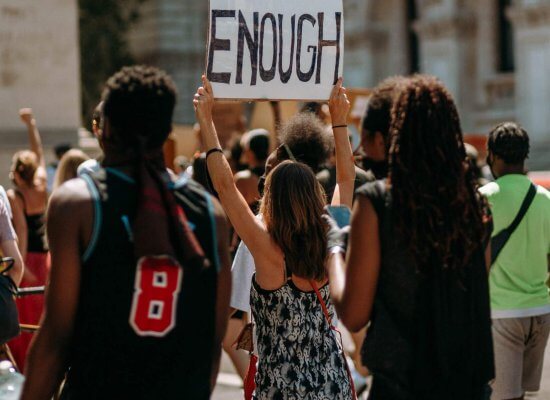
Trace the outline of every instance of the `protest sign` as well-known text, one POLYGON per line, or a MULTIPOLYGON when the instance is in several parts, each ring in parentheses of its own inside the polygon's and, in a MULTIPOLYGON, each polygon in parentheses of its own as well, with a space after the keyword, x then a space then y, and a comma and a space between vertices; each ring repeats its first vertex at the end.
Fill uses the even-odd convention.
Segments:
POLYGON ((218 99, 327 100, 334 84, 343 71, 344 41, 344 21, 342 0, 210 0, 209 21, 209 33, 207 55, 207 75, 213 86, 214 96, 218 99))

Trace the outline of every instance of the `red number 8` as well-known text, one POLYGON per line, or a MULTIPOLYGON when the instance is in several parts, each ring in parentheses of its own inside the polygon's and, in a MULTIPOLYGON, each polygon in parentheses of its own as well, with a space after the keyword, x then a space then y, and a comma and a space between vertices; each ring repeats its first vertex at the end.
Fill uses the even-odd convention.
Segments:
POLYGON ((180 292, 183 270, 173 258, 166 256, 158 257, 144 257, 139 260, 136 271, 133 300, 129 322, 136 333, 141 336, 163 337, 169 333, 175 326, 178 296, 180 292))

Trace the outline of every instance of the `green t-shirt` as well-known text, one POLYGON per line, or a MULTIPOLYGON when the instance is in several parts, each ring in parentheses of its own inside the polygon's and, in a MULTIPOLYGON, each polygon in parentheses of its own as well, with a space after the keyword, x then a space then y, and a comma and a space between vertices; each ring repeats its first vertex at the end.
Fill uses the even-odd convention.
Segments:
MULTIPOLYGON (((550 192, 539 186, 536 195, 527 213, 491 267, 490 278, 491 305, 493 318, 503 318, 526 317, 550 313, 550 296, 549 289, 546 283, 548 279, 548 256, 550 252, 550 192)), ((510 225, 516 216, 527 193, 531 182, 527 176, 512 174, 503 176, 496 181, 488 184, 480 189, 481 193, 487 197, 492 211, 494 225, 493 236, 497 234, 510 225)))

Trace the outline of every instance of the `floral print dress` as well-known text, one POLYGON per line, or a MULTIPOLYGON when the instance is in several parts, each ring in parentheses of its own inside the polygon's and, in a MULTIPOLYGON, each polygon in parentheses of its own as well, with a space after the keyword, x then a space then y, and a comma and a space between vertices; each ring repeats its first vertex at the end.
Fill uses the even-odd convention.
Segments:
MULTIPOLYGON (((352 398, 351 386, 348 377, 341 347, 324 316, 320 302, 314 292, 304 292, 297 288, 290 278, 283 287, 273 291, 262 290, 256 282, 254 275, 251 293, 251 307, 256 326, 257 349, 259 361, 256 377, 256 389, 253 398, 257 400, 296 400, 300 399, 313 400, 348 400, 352 398)), ((334 315, 334 308, 330 300, 328 283, 319 290, 327 306, 331 319, 334 315)))

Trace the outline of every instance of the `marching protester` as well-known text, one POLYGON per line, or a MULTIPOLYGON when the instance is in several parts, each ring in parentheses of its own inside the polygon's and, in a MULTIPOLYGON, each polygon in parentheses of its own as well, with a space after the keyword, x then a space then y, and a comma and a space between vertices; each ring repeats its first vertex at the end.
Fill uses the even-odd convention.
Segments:
POLYGON ((416 76, 404 83, 394 106, 390 134, 389 173, 387 179, 367 184, 358 191, 358 200, 354 206, 346 260, 346 231, 332 222, 328 236, 329 256, 328 266, 331 295, 341 321, 352 331, 360 330, 370 321, 363 352, 364 362, 374 376, 369 400, 430 399, 488 399, 488 383, 494 377, 486 257, 487 242, 491 227, 486 208, 477 194, 474 178, 468 168, 458 114, 451 96, 438 80, 428 76, 416 76))
POLYGON ((395 76, 386 79, 374 88, 372 94, 369 99, 368 105, 362 120, 361 133, 362 138, 361 145, 364 156, 361 161, 361 165, 368 174, 371 181, 378 179, 383 179, 387 176, 388 168, 388 152, 390 140, 390 134, 391 112, 396 98, 399 94, 399 90, 401 85, 405 84, 408 78, 401 76, 395 76))
MULTIPOLYGON (((255 217, 235 185, 229 165, 221 149, 212 118, 213 94, 210 82, 203 76, 203 86, 198 89, 194 102, 204 144, 207 149, 207 165, 213 185, 233 226, 253 255, 256 269, 250 294, 253 318, 257 326, 258 368, 255 379, 256 389, 252 398, 261 399, 284 398, 306 399, 350 399, 352 395, 352 384, 346 370, 344 357, 328 320, 334 313, 329 297, 325 265, 326 251, 325 226, 322 219, 325 196, 310 167, 300 163, 287 161, 280 164, 271 171, 266 180, 260 211, 263 217, 263 222, 255 217), (322 312, 326 304, 327 316, 322 312)), ((338 187, 335 196, 335 203, 351 205, 354 177, 351 148, 345 127, 349 105, 340 79, 331 96, 334 129, 339 167, 338 187)))
MULTIPOLYGON (((281 127, 279 138, 280 146, 267 158, 264 176, 259 178, 258 186, 259 194, 263 195, 266 177, 279 163, 288 160, 300 162, 308 166, 315 172, 320 170, 329 157, 331 146, 331 139, 320 120, 313 114, 300 113, 294 116, 281 127)), ((250 293, 252 282, 252 277, 255 271, 254 260, 245 243, 241 242, 234 257, 232 268, 232 291, 230 304, 233 309, 243 312, 250 312, 250 293)))
POLYGON ((528 133, 516 123, 506 122, 495 127, 488 137, 488 163, 496 180, 480 189, 490 203, 495 227, 492 242, 492 263, 490 273, 492 328, 495 349, 496 379, 493 384, 493 399, 523 399, 526 392, 535 392, 539 390, 542 374, 544 355, 550 331, 550 291, 546 284, 549 274, 550 232, 550 192, 532 183, 525 173, 525 162, 528 157, 530 148, 528 133))
POLYGON ((235 173, 235 179, 236 185, 239 190, 253 211, 257 213, 258 203, 260 196, 258 189, 258 185, 259 179, 265 174, 265 164, 269 154, 270 144, 270 135, 268 131, 263 129, 257 129, 245 133, 241 139, 241 144, 243 151, 241 157, 241 163, 247 166, 246 170, 235 173))
POLYGON ((135 66, 124 68, 108 80, 103 95, 104 102, 101 137, 105 158, 99 172, 66 182, 54 192, 48 214, 48 234, 52 255, 52 266, 45 315, 29 355, 27 373, 22 399, 50 399, 67 371, 62 398, 208 399, 214 384, 227 317, 230 287, 227 224, 219 203, 191 180, 173 181, 164 164, 162 148, 171 130, 176 94, 174 83, 167 74, 153 67, 135 66))
POLYGON ((16 235, 11 222, 11 218, 9 214, 6 201, 0 197, 0 255, 2 258, 0 260, 0 346, 6 342, 19 334, 19 325, 17 308, 13 296, 22 278, 24 269, 22 257, 18 248, 16 235))
MULTIPOLYGON (((50 265, 50 261, 46 236, 46 223, 45 218, 48 199, 46 167, 40 134, 37 127, 36 121, 30 108, 24 108, 19 111, 20 117, 27 129, 30 145, 30 150, 19 151, 14 155, 10 175, 14 188, 7 191, 13 215, 13 223, 18 239, 19 248, 25 262, 25 271, 20 287, 36 287, 45 285, 50 265)), ((18 299, 17 304, 20 321, 24 323, 38 325, 44 306, 43 296, 37 295, 18 299)), ((24 332, 9 343, 10 349, 19 368, 24 370, 27 351, 33 334, 24 332)))
MULTIPOLYGON (((391 109, 400 84, 405 82, 406 78, 402 76, 395 76, 386 79, 374 88, 372 93, 369 97, 368 105, 362 120, 361 127, 361 147, 357 152, 363 156, 357 159, 362 168, 356 167, 356 189, 365 183, 384 178, 387 174, 387 155, 389 139, 389 127, 391 119, 391 109)), ((328 198, 330 198, 335 185, 335 167, 330 167, 316 174, 324 188, 328 198)))
MULTIPOLYGON (((97 140, 100 147, 102 151, 103 149, 101 134, 101 128, 103 109, 103 102, 101 101, 94 110, 92 117, 92 132, 94 136, 97 140)), ((85 161, 78 167, 77 172, 77 177, 87 173, 90 174, 98 171, 101 167, 100 162, 104 156, 102 154, 97 158, 92 158, 85 161)))
POLYGON ((47 186, 48 194, 52 192, 54 188, 55 176, 60 162, 62 158, 71 148, 70 144, 66 143, 56 145, 54 148, 55 160, 46 166, 47 182, 47 186))

